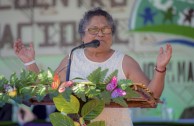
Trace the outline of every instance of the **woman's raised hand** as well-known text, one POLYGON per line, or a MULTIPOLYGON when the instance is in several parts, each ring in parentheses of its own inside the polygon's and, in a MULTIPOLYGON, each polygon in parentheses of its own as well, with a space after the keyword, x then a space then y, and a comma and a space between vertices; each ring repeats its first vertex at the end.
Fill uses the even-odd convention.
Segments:
POLYGON ((25 47, 25 46, 21 40, 22 39, 19 39, 15 41, 14 44, 14 51, 17 56, 21 59, 23 63, 25 63, 35 60, 35 51, 32 43, 28 46, 30 47, 25 47))
POLYGON ((166 45, 166 49, 165 50, 161 47, 159 51, 159 53, 157 59, 157 65, 156 66, 158 67, 156 68, 162 71, 163 71, 169 62, 171 58, 172 54, 172 47, 169 43, 167 44, 166 45))

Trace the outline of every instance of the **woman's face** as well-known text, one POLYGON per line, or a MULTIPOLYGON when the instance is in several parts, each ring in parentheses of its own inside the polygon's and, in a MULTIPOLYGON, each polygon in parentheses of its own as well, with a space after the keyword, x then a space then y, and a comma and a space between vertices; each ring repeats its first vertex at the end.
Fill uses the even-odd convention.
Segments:
MULTIPOLYGON (((91 18, 89 24, 86 26, 84 38, 83 36, 82 41, 86 43, 90 42, 95 39, 100 41, 100 46, 95 50, 109 50, 112 44, 112 31, 111 27, 108 23, 105 17, 103 16, 95 16, 91 18)), ((94 47, 93 49, 95 49, 94 47)))

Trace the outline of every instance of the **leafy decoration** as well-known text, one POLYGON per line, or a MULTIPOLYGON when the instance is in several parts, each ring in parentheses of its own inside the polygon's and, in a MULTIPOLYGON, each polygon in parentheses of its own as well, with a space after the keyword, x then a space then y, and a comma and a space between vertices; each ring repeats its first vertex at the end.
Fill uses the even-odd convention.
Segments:
POLYGON ((48 70, 41 70, 39 74, 37 74, 31 71, 22 70, 19 76, 16 75, 16 73, 11 74, 10 79, 6 79, 3 75, 0 75, 0 106, 2 106, 6 103, 9 103, 14 101, 19 104, 34 98, 40 103, 45 97, 45 96, 49 96, 53 101, 56 107, 59 112, 52 113, 49 117, 53 126, 85 126, 85 121, 89 121, 88 126, 105 126, 105 121, 97 121, 90 123, 90 121, 97 117, 103 110, 106 104, 108 105, 112 102, 116 103, 124 107, 127 107, 126 99, 139 95, 129 87, 133 84, 131 80, 123 79, 117 80, 118 69, 107 75, 108 69, 102 70, 101 66, 88 75, 86 82, 85 79, 87 78, 83 78, 77 77, 72 79, 73 85, 66 87, 64 92, 60 93, 57 90, 61 82, 56 74, 55 76, 54 73, 49 67, 48 70), (77 118, 70 118, 69 114, 75 114, 77 118), (113 86, 113 90, 112 87, 106 86, 113 86), (82 101, 82 103, 79 102, 82 101))
POLYGON ((57 96, 52 94, 56 94, 56 91, 52 90, 53 91, 49 91, 51 88, 50 84, 51 85, 53 77, 53 72, 49 67, 48 70, 43 70, 38 74, 35 73, 31 71, 27 71, 23 69, 22 69, 20 74, 19 76, 15 73, 11 74, 9 80, 7 79, 2 75, 0 75, 0 100, 1 102, 0 107, 4 105, 5 103, 9 103, 15 101, 15 102, 20 104, 24 102, 22 101, 28 101, 32 98, 36 97, 36 100, 41 101, 47 94, 51 96, 57 96))

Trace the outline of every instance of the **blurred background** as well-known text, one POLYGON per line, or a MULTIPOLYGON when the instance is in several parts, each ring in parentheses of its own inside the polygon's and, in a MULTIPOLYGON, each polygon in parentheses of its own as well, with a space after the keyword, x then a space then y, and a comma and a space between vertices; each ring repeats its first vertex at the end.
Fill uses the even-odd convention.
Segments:
MULTIPOLYGON (((36 62, 41 69, 46 69, 49 67, 54 70, 59 64, 65 55, 69 53, 71 49, 77 45, 81 44, 80 37, 78 33, 78 24, 85 11, 86 11, 94 7, 101 7, 110 13, 113 17, 117 25, 117 31, 114 37, 113 48, 121 51, 131 56, 138 61, 142 69, 150 79, 153 76, 154 68, 159 48, 164 46, 166 43, 170 43, 173 47, 173 55, 169 65, 167 66, 167 70, 165 82, 165 88, 161 98, 164 102, 164 104, 158 104, 157 108, 147 108, 143 109, 139 108, 132 108, 132 119, 137 122, 143 120, 169 120, 173 121, 185 118, 194 118, 193 108, 194 106, 194 60, 193 56, 194 52, 194 0, 106 0, 108 1, 100 0, 0 0, 0 74, 6 76, 8 79, 13 72, 20 73, 21 69, 25 68, 23 64, 16 56, 13 51, 13 42, 20 38, 27 45, 33 41, 36 53, 36 62), (186 113, 187 109, 190 113, 186 113)), ((12 113, 18 113, 18 105, 14 105, 5 109, 5 107, 0 109, 0 113, 4 110, 13 110, 12 113)), ((11 119, 6 119, 14 122, 18 121, 16 114, 12 114, 11 119)), ((3 116, 0 115, 0 120, 3 120, 3 116)))

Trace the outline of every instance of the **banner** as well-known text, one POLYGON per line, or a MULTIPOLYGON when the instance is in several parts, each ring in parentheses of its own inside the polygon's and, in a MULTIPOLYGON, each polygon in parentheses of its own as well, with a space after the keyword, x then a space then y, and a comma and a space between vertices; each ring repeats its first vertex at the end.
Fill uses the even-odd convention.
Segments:
POLYGON ((1 74, 8 76, 14 71, 19 71, 23 66, 21 62, 16 57, 13 52, 13 42, 20 37, 27 46, 31 42, 33 42, 36 52, 36 58, 38 65, 42 68, 52 67, 55 70, 64 56, 69 53, 72 48, 81 43, 80 37, 78 33, 78 24, 84 13, 89 9, 100 6, 112 15, 117 25, 117 31, 114 37, 113 48, 121 51, 131 56, 138 61, 142 69, 150 79, 153 77, 154 68, 158 52, 160 47, 165 47, 165 43, 170 43, 173 47, 173 54, 170 63, 167 67, 167 71, 165 83, 165 88, 161 98, 166 98, 169 107, 174 109, 175 118, 179 118, 180 114, 186 107, 194 105, 194 93, 192 93, 194 89, 194 61, 193 57, 194 51, 194 0, 110 0, 106 1, 102 0, 14 0, 10 1, 2 0, 0 2, 0 66, 1 74))

